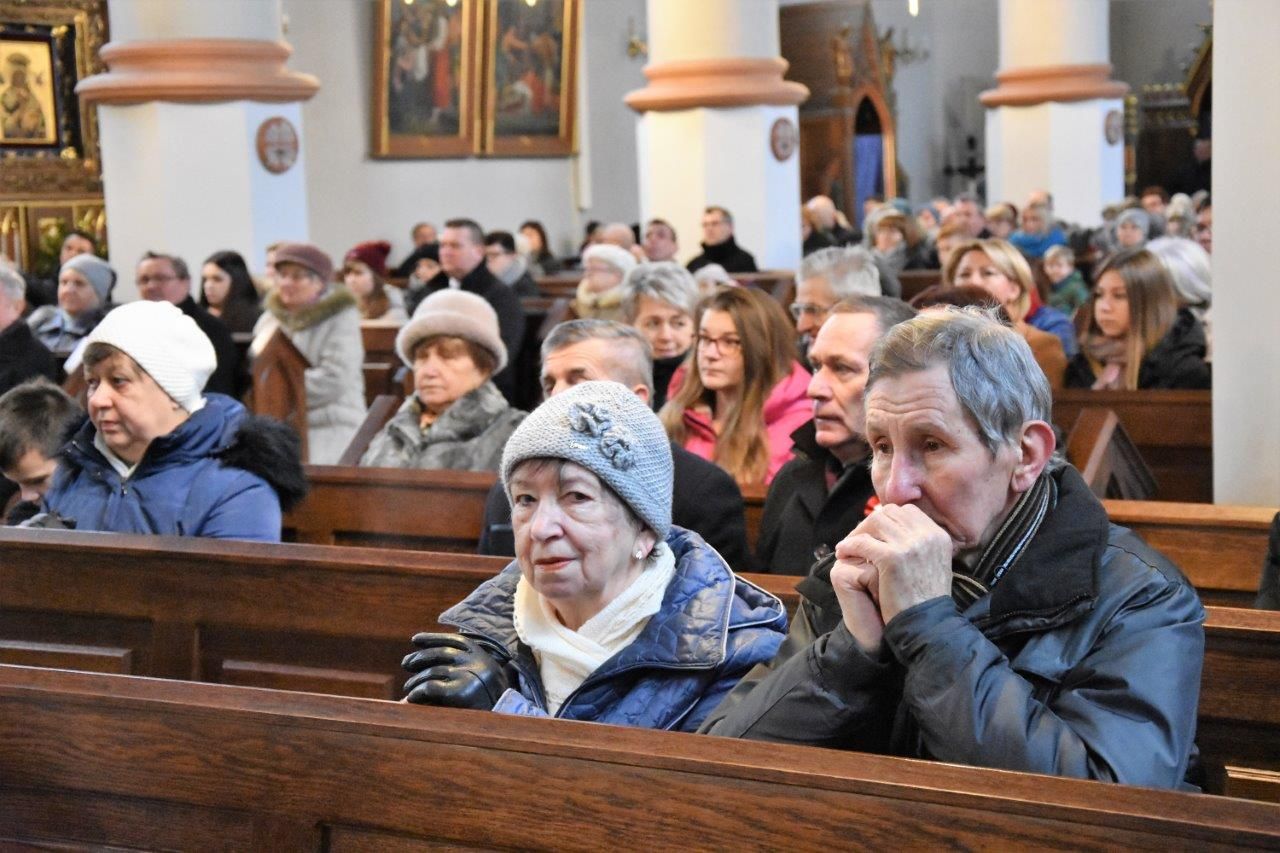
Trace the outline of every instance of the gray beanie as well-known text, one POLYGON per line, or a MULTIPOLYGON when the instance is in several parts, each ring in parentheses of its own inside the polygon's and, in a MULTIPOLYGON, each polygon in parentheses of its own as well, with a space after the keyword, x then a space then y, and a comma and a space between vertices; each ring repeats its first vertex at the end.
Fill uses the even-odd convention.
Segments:
POLYGON ((1137 225, 1141 230, 1145 239, 1150 236, 1151 222, 1151 217, 1145 210, 1137 208, 1128 208, 1120 213, 1116 221, 1117 226, 1123 223, 1132 223, 1137 225))
POLYGON ((70 269, 78 272, 87 279, 97 294, 100 303, 105 304, 108 296, 116 279, 116 274, 109 264, 96 256, 91 254, 81 254, 71 258, 61 265, 60 271, 70 269))
POLYGON ((550 398, 526 418, 507 441, 501 464, 501 477, 510 500, 510 475, 518 464, 529 459, 550 458, 571 461, 587 469, 607 484, 662 541, 670 531, 673 478, 673 464, 668 436, 654 412, 627 387, 614 381, 587 381, 550 398))

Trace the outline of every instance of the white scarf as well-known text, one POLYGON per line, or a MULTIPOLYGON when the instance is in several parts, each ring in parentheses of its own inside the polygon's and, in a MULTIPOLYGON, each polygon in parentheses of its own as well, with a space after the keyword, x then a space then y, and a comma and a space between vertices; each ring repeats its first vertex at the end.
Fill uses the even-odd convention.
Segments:
POLYGON ((514 625, 519 639, 531 648, 538 663, 550 714, 556 715, 564 701, 603 663, 634 641, 652 616, 657 613, 676 569, 675 557, 665 543, 658 543, 651 562, 632 583, 599 612, 574 631, 562 624, 548 601, 531 586, 522 575, 517 583, 514 601, 514 625))

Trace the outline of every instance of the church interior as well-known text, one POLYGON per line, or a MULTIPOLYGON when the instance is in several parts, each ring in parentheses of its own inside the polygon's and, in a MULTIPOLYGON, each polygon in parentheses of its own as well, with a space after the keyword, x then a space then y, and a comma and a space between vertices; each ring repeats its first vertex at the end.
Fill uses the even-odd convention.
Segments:
POLYGON ((1280 844, 1280 341, 1264 317, 1280 317, 1279 250, 1260 202, 1279 192, 1280 3, 1273 0, 0 0, 0 848, 309 850, 912 847, 1267 849, 1280 844))

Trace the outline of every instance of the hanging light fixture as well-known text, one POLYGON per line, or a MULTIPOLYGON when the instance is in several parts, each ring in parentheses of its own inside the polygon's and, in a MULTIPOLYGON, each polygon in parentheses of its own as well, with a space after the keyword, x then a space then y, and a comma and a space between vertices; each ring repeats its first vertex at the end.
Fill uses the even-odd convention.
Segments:
POLYGON ((919 0, 907 0, 909 14, 913 17, 919 16, 919 0))

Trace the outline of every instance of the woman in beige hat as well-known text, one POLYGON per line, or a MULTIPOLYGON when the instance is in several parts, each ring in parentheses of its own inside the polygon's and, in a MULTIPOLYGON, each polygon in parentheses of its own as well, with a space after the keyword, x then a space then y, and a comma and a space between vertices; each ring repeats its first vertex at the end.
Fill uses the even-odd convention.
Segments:
POLYGON ((265 310, 255 325, 250 352, 256 358, 278 328, 287 336, 312 365, 305 373, 309 458, 311 464, 335 464, 363 420, 366 412, 363 371, 364 352, 355 298, 345 286, 333 282, 334 264, 322 250, 310 244, 282 243, 274 253, 274 287, 264 301, 265 310))
POLYGON ((397 335, 396 348, 403 361, 413 370, 415 392, 373 440, 360 465, 374 467, 497 471, 507 439, 527 414, 511 407, 490 378, 507 364, 508 355, 501 338, 497 314, 485 299, 467 291, 446 289, 435 292, 422 301, 413 318, 397 335))

